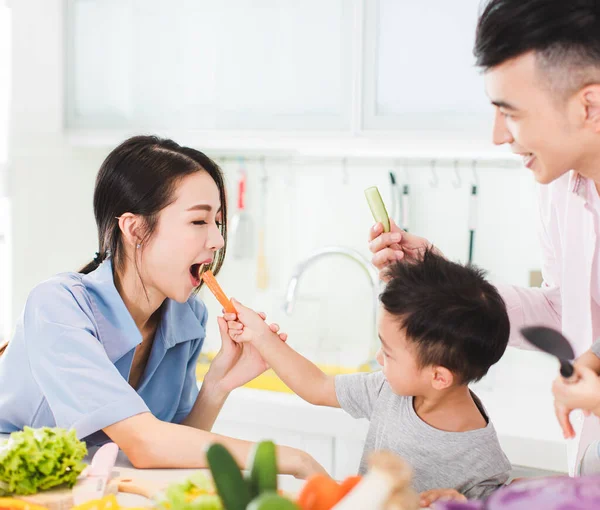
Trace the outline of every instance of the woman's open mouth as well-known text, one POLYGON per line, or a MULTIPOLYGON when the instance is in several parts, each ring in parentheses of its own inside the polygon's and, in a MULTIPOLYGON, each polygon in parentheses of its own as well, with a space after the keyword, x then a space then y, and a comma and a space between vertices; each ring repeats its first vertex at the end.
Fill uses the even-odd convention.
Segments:
POLYGON ((191 281, 193 286, 196 287, 200 285, 200 274, 203 264, 193 264, 189 269, 191 281))

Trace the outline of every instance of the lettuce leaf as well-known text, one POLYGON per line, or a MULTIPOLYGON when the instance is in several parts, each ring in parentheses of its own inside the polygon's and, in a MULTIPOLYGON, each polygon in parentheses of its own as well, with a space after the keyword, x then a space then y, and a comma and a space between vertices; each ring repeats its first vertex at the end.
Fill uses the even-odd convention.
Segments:
POLYGON ((65 484, 71 488, 86 465, 82 461, 88 452, 85 443, 77 439, 75 431, 48 427, 36 429, 25 427, 23 431, 12 433, 8 440, 0 444, 0 496, 13 494, 22 495, 32 494, 65 484))

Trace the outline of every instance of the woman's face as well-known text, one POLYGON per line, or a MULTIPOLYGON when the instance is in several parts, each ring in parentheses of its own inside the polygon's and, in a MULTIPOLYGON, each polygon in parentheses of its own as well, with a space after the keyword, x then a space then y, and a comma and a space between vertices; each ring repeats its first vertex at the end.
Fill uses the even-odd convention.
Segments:
POLYGON ((224 246, 224 240, 220 230, 221 220, 221 206, 219 189, 210 175, 202 170, 184 177, 177 186, 174 195, 174 201, 160 212, 156 229, 146 245, 141 247, 140 275, 148 291, 152 291, 160 297, 170 298, 181 303, 187 301, 194 290, 200 283, 198 273, 201 264, 211 264, 216 252, 224 246))

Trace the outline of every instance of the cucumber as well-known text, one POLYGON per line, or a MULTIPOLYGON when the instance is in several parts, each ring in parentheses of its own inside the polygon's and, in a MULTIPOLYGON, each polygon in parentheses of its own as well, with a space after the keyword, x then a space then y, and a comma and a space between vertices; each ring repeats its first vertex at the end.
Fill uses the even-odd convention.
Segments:
POLYGON ((391 227, 388 213, 377 186, 373 186, 365 189, 365 194, 372 214, 376 222, 382 223, 384 232, 389 232, 391 227))
POLYGON ((226 448, 220 444, 216 443, 209 446, 206 452, 206 456, 217 492, 221 499, 225 510, 245 510, 251 499, 248 486, 243 478, 241 471, 235 460, 226 448))
POLYGON ((277 492, 277 477, 278 471, 276 457, 276 449, 275 444, 271 441, 263 441, 255 444, 251 457, 248 464, 251 468, 249 480, 251 496, 255 497, 265 492, 277 492))
POLYGON ((300 510, 300 507, 292 501, 273 492, 265 492, 253 500, 247 508, 247 510, 300 510))

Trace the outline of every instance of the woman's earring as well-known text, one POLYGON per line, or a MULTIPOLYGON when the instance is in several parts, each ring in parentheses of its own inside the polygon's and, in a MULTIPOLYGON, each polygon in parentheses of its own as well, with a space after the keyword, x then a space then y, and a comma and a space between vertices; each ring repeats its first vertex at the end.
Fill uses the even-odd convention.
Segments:
POLYGON ((138 244, 136 245, 137 249, 141 248, 141 244, 138 244))

